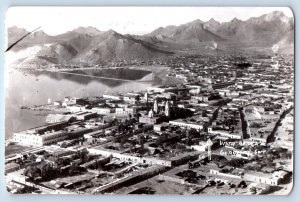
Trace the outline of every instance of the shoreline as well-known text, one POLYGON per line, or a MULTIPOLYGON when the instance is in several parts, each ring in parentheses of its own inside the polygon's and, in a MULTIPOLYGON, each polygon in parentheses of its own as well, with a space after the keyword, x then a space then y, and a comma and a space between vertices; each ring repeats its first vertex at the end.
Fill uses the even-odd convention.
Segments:
MULTIPOLYGON (((151 77, 152 77, 150 81, 149 76, 149 74, 148 74, 140 79, 138 79, 143 81, 133 80, 129 82, 139 82, 141 83, 154 85, 177 84, 183 82, 178 79, 172 77, 168 77, 167 74, 170 68, 165 66, 160 65, 156 66, 152 65, 153 66, 148 66, 144 65, 146 66, 138 66, 122 67, 120 68, 139 70, 147 71, 151 73, 151 77)), ((55 109, 50 106, 50 108, 48 104, 41 104, 39 105, 22 105, 23 109, 22 108, 19 110, 25 111, 27 110, 32 112, 35 116, 39 116, 40 113, 46 114, 46 115, 50 113, 63 113, 66 111, 62 109, 55 109)), ((14 68, 15 71, 23 72, 30 71, 42 71, 63 73, 63 71, 58 71, 39 69, 34 69, 28 70, 30 69, 24 69, 14 68)), ((81 69, 85 70, 92 69, 96 69, 97 71, 97 68, 81 68, 81 69)), ((12 135, 7 136, 7 138, 9 138, 13 137, 13 132, 12 135)), ((82 76, 86 76, 91 77, 88 75, 78 75, 78 77, 82 76)), ((107 78, 107 80, 115 80, 112 78, 107 78)), ((99 97, 103 94, 99 93, 99 97)), ((72 70, 68 69, 71 71, 75 69, 73 68, 72 70)), ((93 79, 92 77, 91 80, 93 79)))
POLYGON ((156 85, 171 85, 184 83, 185 82, 181 79, 175 77, 171 77, 167 76, 168 72, 169 71, 171 67, 163 65, 143 65, 139 66, 135 66, 113 67, 86 67, 76 68, 72 67, 68 68, 61 68, 57 69, 51 68, 23 68, 13 67, 14 70, 23 72, 21 71, 35 72, 33 71, 42 72, 50 72, 74 75, 106 80, 111 80, 129 82, 135 82, 146 83, 153 82, 155 86, 156 85), (132 80, 128 79, 123 79, 119 78, 109 77, 93 75, 77 73, 72 73, 72 71, 81 70, 81 71, 90 70, 109 70, 112 69, 119 69, 138 70, 150 72, 148 74, 139 79, 132 80), (153 74, 151 79, 147 78, 150 74, 153 74))

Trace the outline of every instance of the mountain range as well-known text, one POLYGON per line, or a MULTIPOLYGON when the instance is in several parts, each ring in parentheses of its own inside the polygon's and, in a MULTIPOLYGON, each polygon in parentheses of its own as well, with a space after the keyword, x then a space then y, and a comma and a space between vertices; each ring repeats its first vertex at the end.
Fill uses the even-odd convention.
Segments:
MULTIPOLYGON (((293 54, 294 50, 294 19, 286 16, 281 12, 275 11, 258 17, 253 17, 247 20, 243 21, 236 18, 228 22, 219 22, 213 19, 205 22, 198 19, 188 23, 177 26, 172 25, 165 27, 160 27, 149 33, 144 35, 138 35, 120 34, 113 30, 101 31, 93 27, 79 27, 71 31, 55 36, 51 36, 42 31, 37 31, 31 34, 20 42, 10 50, 14 52, 15 59, 14 64, 39 64, 43 65, 52 64, 97 64, 101 62, 127 60, 147 60, 158 59, 176 55, 196 54, 201 55, 219 53, 224 54, 236 52, 259 53, 264 53, 269 54, 274 52, 274 47, 276 47, 276 52, 287 54, 293 54)), ((17 27, 11 27, 7 29, 7 40, 8 46, 29 32, 25 29, 17 27)))

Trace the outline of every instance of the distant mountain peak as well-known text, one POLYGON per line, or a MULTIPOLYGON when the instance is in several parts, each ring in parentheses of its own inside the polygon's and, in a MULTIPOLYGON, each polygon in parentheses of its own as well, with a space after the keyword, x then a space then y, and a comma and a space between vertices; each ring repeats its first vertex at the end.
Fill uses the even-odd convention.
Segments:
POLYGON ((236 23, 242 22, 242 20, 241 20, 236 17, 235 17, 229 22, 236 23))
POLYGON ((221 23, 220 23, 213 18, 210 19, 210 20, 204 23, 203 28, 206 29, 210 30, 211 31, 215 31, 217 30, 221 23))
POLYGON ((219 24, 221 23, 217 21, 213 18, 209 18, 211 19, 205 23, 215 23, 219 24))
POLYGON ((288 21, 288 17, 281 11, 274 11, 270 13, 264 15, 264 20, 268 21, 279 20, 284 21, 288 21))
POLYGON ((97 29, 97 28, 90 26, 84 27, 80 26, 72 30, 75 32, 82 34, 96 35, 101 33, 102 32, 97 29))
POLYGON ((186 24, 190 25, 194 25, 203 24, 204 22, 202 20, 198 19, 195 20, 188 23, 186 24))
POLYGON ((109 33, 114 34, 118 32, 114 31, 116 30, 110 29, 105 32, 107 33, 109 33))
POLYGON ((39 30, 34 32, 33 31, 32 36, 37 37, 43 37, 48 36, 43 30, 39 30))
POLYGON ((285 16, 285 14, 281 11, 274 11, 268 14, 266 15, 280 16, 285 16))
POLYGON ((102 33, 108 36, 120 36, 122 35, 114 30, 110 29, 102 33))

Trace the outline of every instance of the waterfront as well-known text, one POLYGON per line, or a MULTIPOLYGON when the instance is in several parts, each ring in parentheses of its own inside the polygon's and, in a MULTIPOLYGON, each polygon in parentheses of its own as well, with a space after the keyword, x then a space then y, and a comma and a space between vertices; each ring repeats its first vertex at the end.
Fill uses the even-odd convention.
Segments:
POLYGON ((6 91, 5 102, 5 121, 6 119, 5 127, 5 137, 7 138, 11 137, 14 132, 45 124, 44 123, 45 119, 45 114, 38 112, 27 110, 21 110, 20 107, 25 106, 40 105, 45 104, 49 101, 61 100, 66 96, 77 97, 100 96, 105 92, 126 92, 142 90, 151 85, 152 85, 152 82, 125 81, 106 79, 102 79, 91 77, 77 75, 65 74, 58 72, 35 71, 27 72, 29 71, 24 72, 13 70, 8 70, 6 80, 7 78, 5 90, 6 91))

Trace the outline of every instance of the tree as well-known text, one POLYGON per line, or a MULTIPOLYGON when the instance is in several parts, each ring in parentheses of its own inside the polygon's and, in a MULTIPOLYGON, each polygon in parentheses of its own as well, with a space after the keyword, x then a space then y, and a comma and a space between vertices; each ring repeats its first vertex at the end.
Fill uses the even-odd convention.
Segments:
POLYGON ((117 125, 119 121, 118 120, 117 118, 114 118, 112 122, 113 125, 117 125))
POLYGON ((176 145, 176 149, 178 152, 182 152, 186 150, 186 149, 185 145, 177 143, 176 145))
POLYGON ((126 138, 122 138, 120 142, 119 149, 119 150, 123 150, 124 149, 124 145, 126 142, 126 138))
POLYGON ((168 133, 164 133, 156 140, 156 144, 159 145, 160 145, 167 141, 169 134, 168 133))
POLYGON ((35 154, 30 154, 28 158, 30 161, 35 161, 37 157, 36 156, 35 154))
POLYGON ((187 138, 196 138, 200 136, 200 133, 195 129, 193 128, 187 131, 187 138))
POLYGON ((291 159, 292 155, 293 154, 289 151, 287 152, 280 153, 280 157, 284 159, 291 159))
POLYGON ((140 119, 138 118, 142 115, 139 113, 135 113, 134 116, 137 121, 140 119))
POLYGON ((140 135, 139 143, 140 143, 142 150, 144 148, 145 138, 143 135, 140 135))
POLYGON ((17 164, 22 165, 24 164, 23 160, 21 158, 17 158, 16 161, 17 164))
POLYGON ((85 148, 83 149, 82 150, 77 152, 79 157, 80 158, 82 162, 87 162, 89 158, 88 153, 90 152, 85 148))
POLYGON ((76 170, 76 166, 73 164, 72 163, 69 169, 68 173, 70 176, 74 174, 76 170))
POLYGON ((189 138, 187 138, 185 143, 189 146, 193 144, 192 140, 189 138))
POLYGON ((41 173, 39 169, 35 166, 27 166, 27 167, 24 171, 24 175, 28 177, 33 180, 34 179, 38 177, 41 177, 41 173))
POLYGON ((256 194, 257 193, 256 186, 255 188, 254 186, 250 188, 250 192, 253 194, 256 194))
POLYGON ((117 128, 118 128, 118 133, 123 133, 125 129, 124 124, 122 123, 120 124, 119 124, 117 128))
POLYGON ((52 166, 49 165, 51 164, 46 163, 48 164, 44 164, 40 167, 39 167, 41 175, 42 180, 46 180, 51 179, 55 176, 53 170, 52 166))
POLYGON ((261 124, 256 122, 252 122, 250 125, 250 127, 255 128, 260 128, 261 126, 261 124))
POLYGON ((242 159, 234 158, 232 159, 228 162, 229 167, 230 166, 235 167, 241 167, 245 164, 244 163, 242 159))
POLYGON ((130 144, 130 152, 132 153, 134 150, 136 143, 133 141, 131 141, 130 144))

